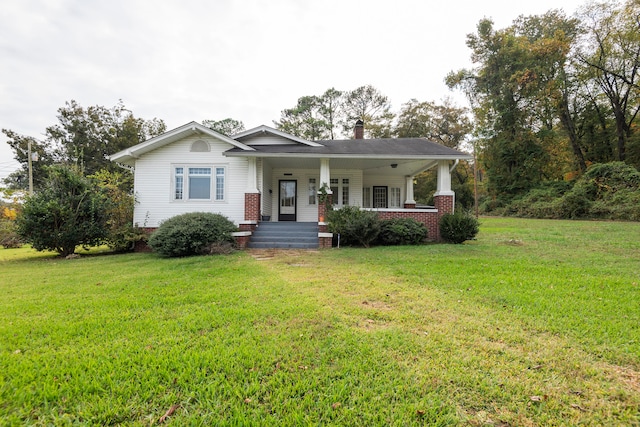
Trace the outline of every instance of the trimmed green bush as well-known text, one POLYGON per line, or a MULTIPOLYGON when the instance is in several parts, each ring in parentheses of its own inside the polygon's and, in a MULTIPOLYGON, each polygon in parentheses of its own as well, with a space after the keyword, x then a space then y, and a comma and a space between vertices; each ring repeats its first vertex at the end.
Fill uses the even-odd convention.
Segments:
POLYGON ((361 210, 355 206, 345 206, 341 208, 332 210, 327 213, 328 225, 329 231, 336 234, 340 234, 340 238, 341 244, 348 245, 358 245, 368 247, 375 241, 379 234, 380 230, 381 222, 376 212, 361 210))
POLYGON ((424 224, 412 218, 396 218, 396 219, 381 220, 381 227, 378 239, 379 243, 383 245, 414 245, 423 243, 427 237, 428 229, 424 224))
POLYGON ((232 233, 238 229, 228 218, 220 214, 200 212, 195 212, 175 216, 162 222, 157 230, 149 236, 148 244, 154 251, 165 257, 181 257, 185 256, 218 253, 214 248, 234 243, 232 233))
POLYGON ((459 211, 453 214, 445 214, 440 218, 439 225, 441 238, 448 243, 460 244, 467 240, 471 240, 474 239, 479 231, 479 222, 475 217, 467 213, 459 212, 459 211))

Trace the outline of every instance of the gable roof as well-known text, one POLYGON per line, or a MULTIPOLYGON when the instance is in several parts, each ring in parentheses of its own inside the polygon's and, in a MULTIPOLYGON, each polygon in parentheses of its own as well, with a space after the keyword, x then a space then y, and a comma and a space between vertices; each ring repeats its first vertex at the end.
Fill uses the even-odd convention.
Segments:
POLYGON ((225 155, 233 157, 300 157, 357 158, 434 159, 471 159, 470 155, 423 138, 384 138, 378 139, 326 140, 316 142, 318 146, 299 145, 275 145, 253 146, 254 151, 248 152, 237 148, 233 148, 225 152, 225 155))
POLYGON ((321 144, 301 138, 295 136, 270 127, 265 125, 262 125, 234 135, 233 134, 232 138, 238 141, 243 141, 252 137, 257 136, 268 134, 289 140, 294 143, 300 144, 313 147, 320 147, 321 144))
POLYGON ((193 135, 206 135, 227 143, 238 149, 250 151, 254 150, 253 148, 217 132, 194 121, 133 146, 109 156, 110 161, 126 164, 133 164, 137 158, 146 153, 184 138, 193 135))

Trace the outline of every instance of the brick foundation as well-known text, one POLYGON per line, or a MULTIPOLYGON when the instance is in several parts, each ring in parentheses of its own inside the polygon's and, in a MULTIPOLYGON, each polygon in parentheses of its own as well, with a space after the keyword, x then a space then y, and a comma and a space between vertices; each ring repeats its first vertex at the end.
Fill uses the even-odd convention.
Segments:
POLYGON ((423 211, 406 211, 398 210, 396 211, 379 211, 378 214, 379 218, 383 220, 389 219, 406 218, 412 218, 426 225, 428 232, 427 239, 436 241, 439 240, 439 230, 438 228, 439 212, 425 210, 423 211))

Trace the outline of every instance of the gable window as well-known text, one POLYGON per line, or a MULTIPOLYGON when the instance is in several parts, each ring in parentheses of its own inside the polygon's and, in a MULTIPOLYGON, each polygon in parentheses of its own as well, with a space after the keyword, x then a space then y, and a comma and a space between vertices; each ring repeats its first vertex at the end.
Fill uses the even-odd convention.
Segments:
POLYGON ((177 166, 173 168, 174 178, 174 185, 173 194, 174 200, 208 200, 223 201, 225 197, 225 167, 197 166, 177 166))

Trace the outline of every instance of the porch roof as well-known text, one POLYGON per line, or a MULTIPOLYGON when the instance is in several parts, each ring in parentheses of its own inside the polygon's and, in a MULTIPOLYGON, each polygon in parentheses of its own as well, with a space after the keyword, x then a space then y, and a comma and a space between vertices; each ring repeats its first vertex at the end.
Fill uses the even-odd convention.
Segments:
POLYGON ((471 155, 461 152, 423 138, 382 138, 384 139, 340 140, 328 140, 316 141, 320 146, 311 146, 298 144, 266 145, 251 145, 253 150, 249 151, 239 147, 234 147, 226 151, 225 155, 235 157, 295 157, 318 158, 358 158, 381 159, 440 159, 444 160, 471 159, 471 155))

